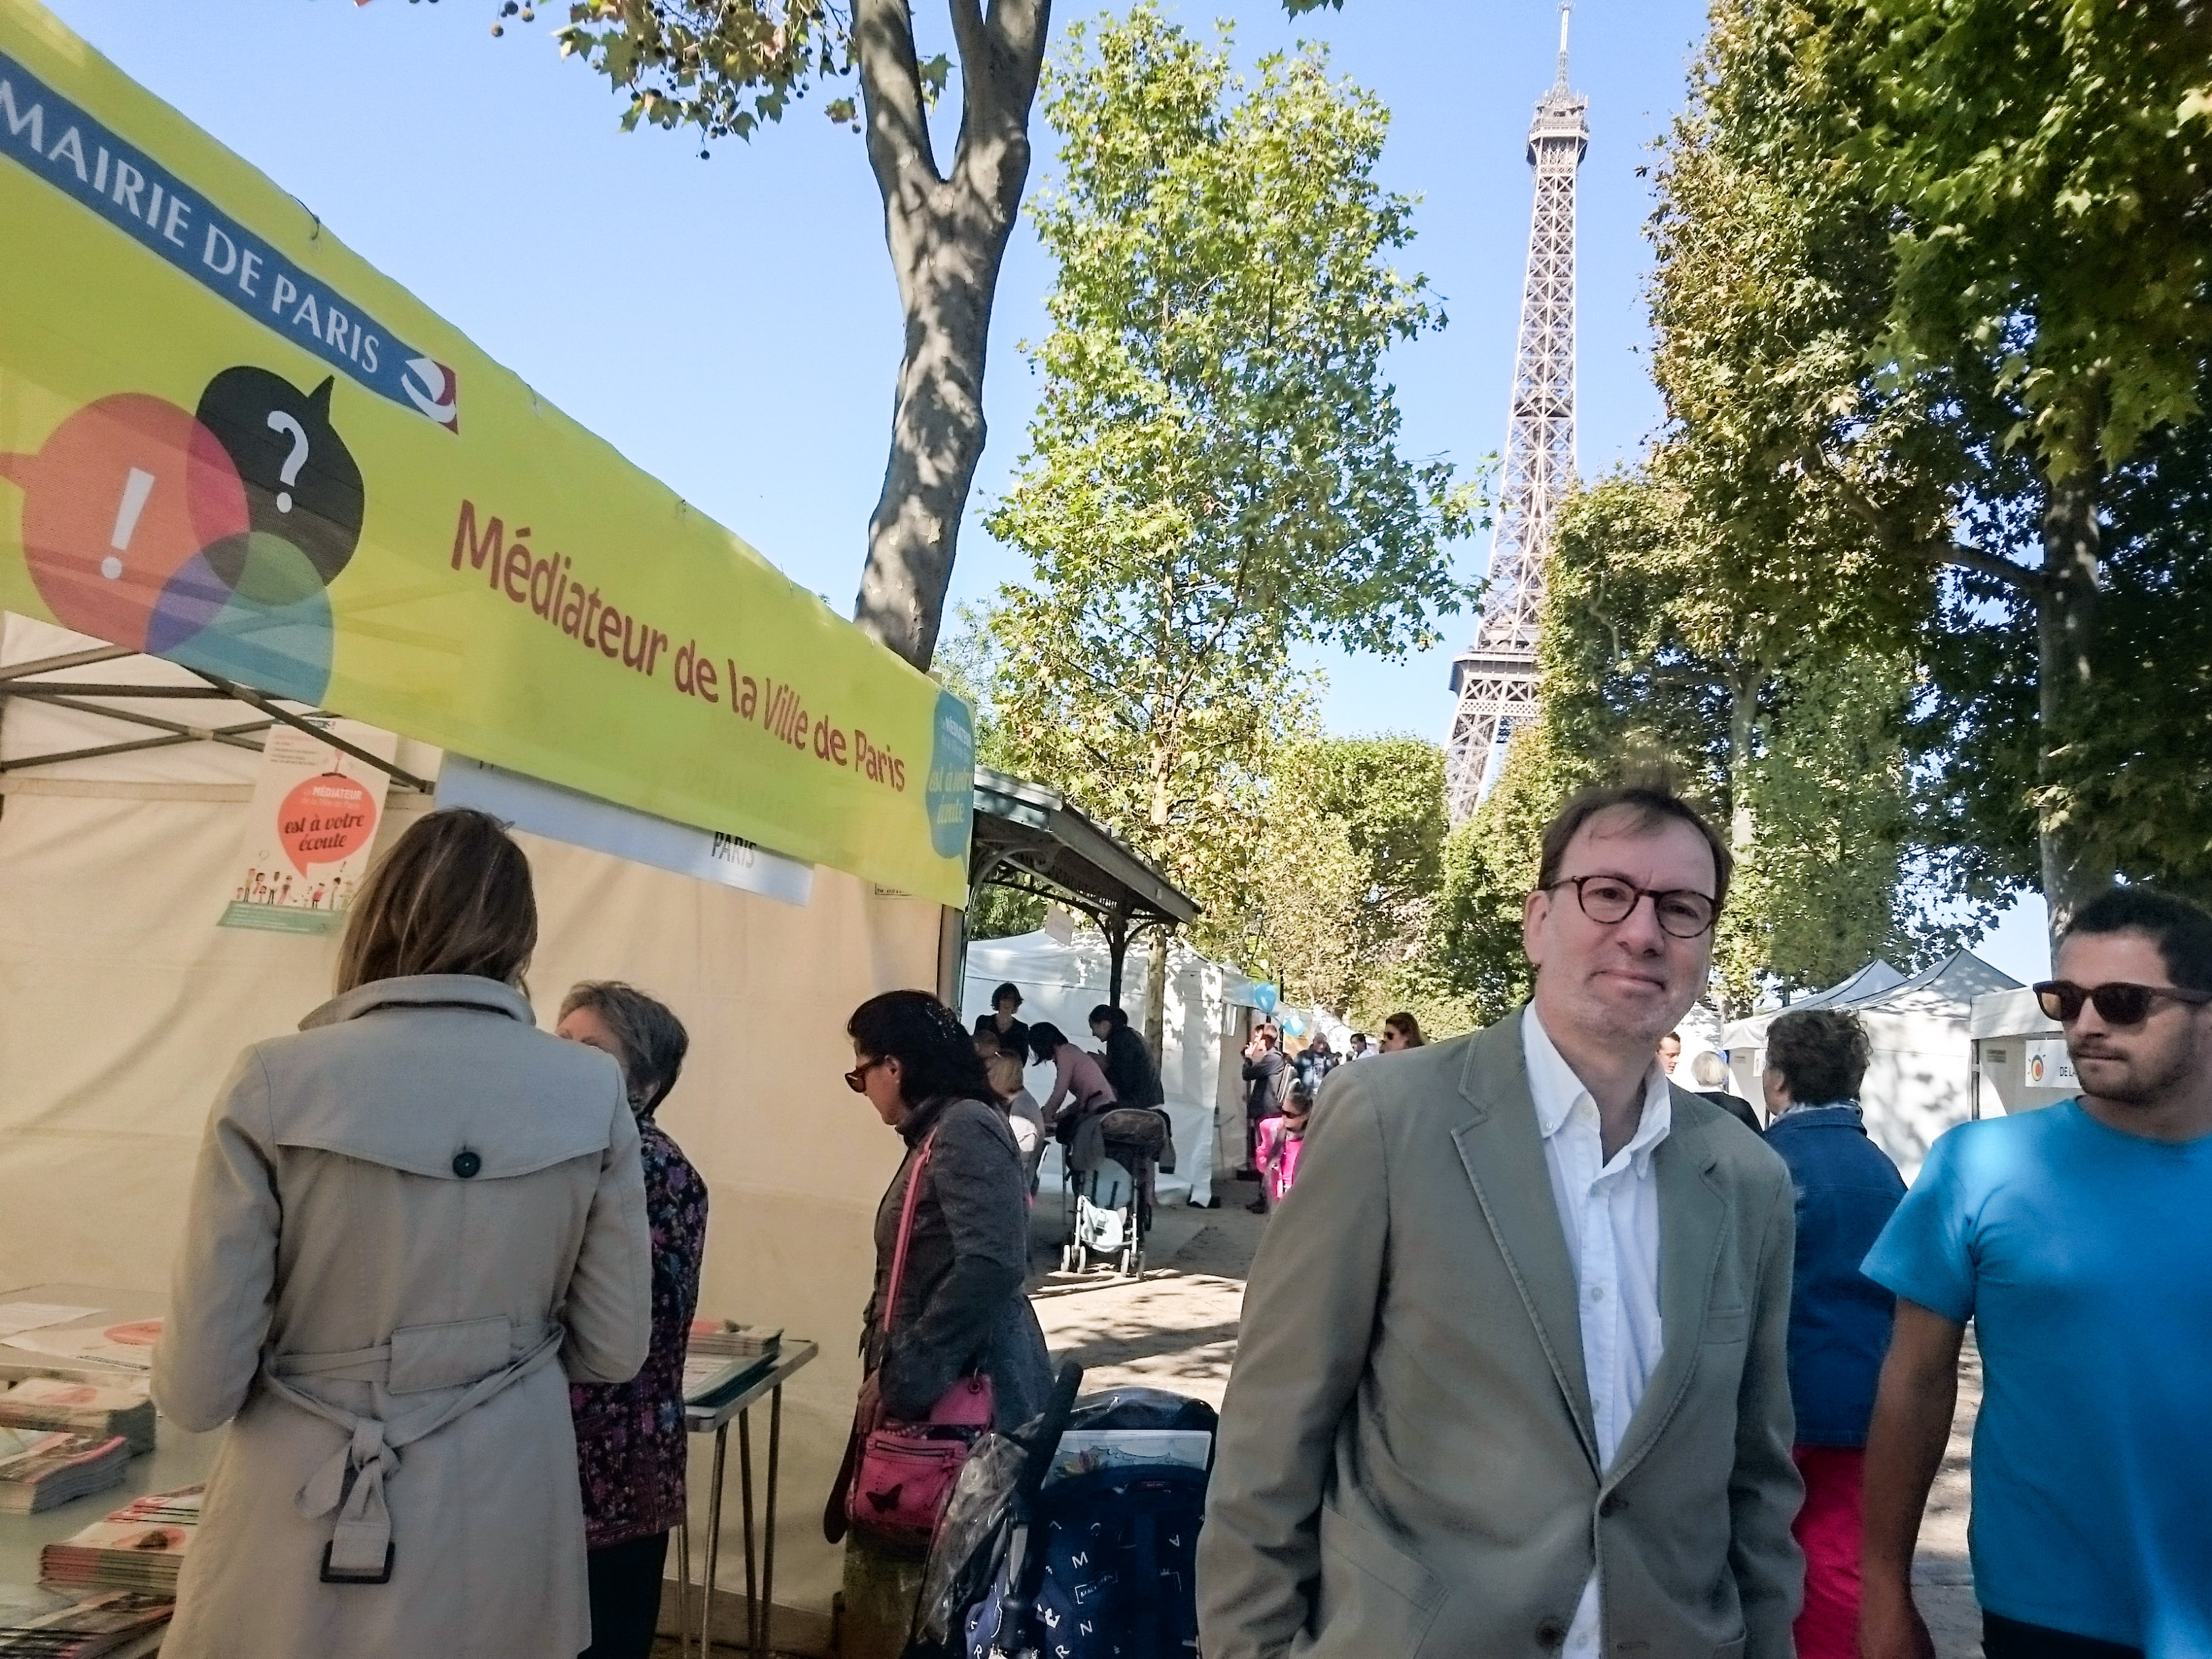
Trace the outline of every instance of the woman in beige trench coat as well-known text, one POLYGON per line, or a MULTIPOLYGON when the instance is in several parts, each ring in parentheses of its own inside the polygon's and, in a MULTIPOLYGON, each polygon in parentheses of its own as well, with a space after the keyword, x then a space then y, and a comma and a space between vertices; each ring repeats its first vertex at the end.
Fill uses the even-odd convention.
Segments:
POLYGON ((231 1422, 184 1570, 164 1659, 568 1659, 590 1643, 585 1547, 567 1381, 623 1382, 642 1364, 649 1335, 650 1261, 637 1132, 615 1062, 538 1030, 519 984, 537 935, 527 860, 493 818, 451 811, 412 826, 362 890, 341 952, 339 993, 289 1036, 247 1049, 211 1116, 200 1155, 153 1387, 163 1413, 194 1431, 231 1422))

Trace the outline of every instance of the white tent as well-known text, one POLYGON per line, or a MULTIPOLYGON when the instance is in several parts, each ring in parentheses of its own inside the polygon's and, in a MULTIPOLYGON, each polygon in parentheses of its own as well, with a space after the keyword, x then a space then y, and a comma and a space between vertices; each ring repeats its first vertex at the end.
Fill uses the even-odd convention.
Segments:
MULTIPOLYGON (((170 746, 0 771, 0 1288, 63 1281, 166 1295, 198 1140, 215 1092, 241 1047, 288 1030, 330 994, 336 937, 217 928, 239 867, 258 756, 217 742, 186 741, 170 746)), ((542 1024, 578 978, 631 980, 676 1008, 694 1039, 683 1079, 659 1116, 708 1182, 711 1206, 700 1311, 774 1325, 820 1342, 822 1356, 787 1389, 777 1547, 778 1650, 826 1651, 841 1553, 823 1543, 817 1513, 843 1448, 859 1378, 856 1344, 872 1271, 872 1215, 902 1149, 837 1078, 851 1060, 842 1024, 856 1003, 887 988, 936 985, 941 908, 822 867, 803 908, 526 835, 537 880, 542 933, 529 984, 542 1024)), ((0 762, 112 744, 131 731, 101 717, 9 697, 0 717, 0 762)), ((9 615, 0 635, 0 665, 100 648, 98 641, 9 615)), ((200 684, 167 663, 133 656, 100 663, 100 681, 131 684, 200 684)), ((377 840, 381 847, 431 805, 428 797, 394 787, 377 840)), ((112 705, 183 724, 210 705, 127 699, 112 705)), ((402 769, 434 778, 439 752, 403 741, 402 769)), ((724 1555, 738 1559, 738 1505, 732 1494, 724 1555)), ((702 1499, 708 1475, 702 1458, 692 1482, 702 1499)))
MULTIPOLYGON (((1240 1061, 1253 981, 1235 969, 1212 963, 1178 939, 1170 945, 1170 977, 1165 1007, 1161 1078, 1177 1155, 1177 1171, 1159 1176, 1158 1190, 1164 1201, 1205 1204, 1212 1195, 1217 1141, 1225 1121, 1242 1135, 1240 1061)), ((974 942, 968 946, 963 1012, 969 1023, 989 1011, 991 993, 1001 982, 1012 982, 1023 992, 1022 1019, 1052 1022, 1080 1047, 1095 1047, 1087 1026, 1091 1009, 1109 1000, 1110 965, 1107 942, 1097 930, 1081 930, 1065 944, 1046 931, 974 942)), ((1133 951, 1126 963, 1121 1005, 1140 1024, 1148 981, 1149 957, 1133 951)), ((1049 1150, 1041 1176, 1043 1187, 1057 1191, 1059 1153, 1049 1150)), ((1050 1068, 1032 1067, 1029 1084, 1041 1101, 1050 1085, 1050 1068)))
POLYGON ((2060 1024, 2042 1012, 2031 988, 2021 988, 1989 993, 1974 999, 1969 1027, 1974 1051, 1976 1091, 1974 1116, 1992 1116, 2038 1109, 2072 1097, 2081 1092, 2060 1024))
POLYGON ((1973 1000, 1988 993, 2017 988, 2017 982, 1972 954, 1963 951, 1910 978, 1878 959, 1835 987, 1729 1025, 1723 1036, 1739 1093, 1759 1102, 1767 1026, 1780 1014, 1817 1007, 1845 1008, 1859 1015, 1868 1031, 1874 1054, 1861 1096, 1869 1133, 1911 1178, 1937 1135, 1972 1115, 1974 1066, 1970 1024, 1973 1000))

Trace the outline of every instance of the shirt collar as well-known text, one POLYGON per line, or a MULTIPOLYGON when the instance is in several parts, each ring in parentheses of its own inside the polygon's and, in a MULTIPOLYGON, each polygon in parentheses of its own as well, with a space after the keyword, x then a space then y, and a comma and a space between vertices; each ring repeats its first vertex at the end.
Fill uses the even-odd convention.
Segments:
POLYGON ((1794 1103, 1779 1115, 1778 1120, 1817 1112, 1846 1115, 1850 1121, 1863 1122, 1863 1109, 1857 1100, 1799 1103, 1794 1103))
MULTIPOLYGON (((1590 1097, 1589 1091, 1560 1054, 1542 1025, 1532 1000, 1524 1009, 1522 1029, 1524 1054, 1540 1133, 1547 1141, 1563 1127, 1581 1099, 1590 1097)), ((1638 1129, 1623 1150, 1642 1168, 1648 1161, 1650 1150, 1667 1136, 1671 1127, 1671 1093, 1655 1054, 1645 1077, 1644 1107, 1638 1129)))

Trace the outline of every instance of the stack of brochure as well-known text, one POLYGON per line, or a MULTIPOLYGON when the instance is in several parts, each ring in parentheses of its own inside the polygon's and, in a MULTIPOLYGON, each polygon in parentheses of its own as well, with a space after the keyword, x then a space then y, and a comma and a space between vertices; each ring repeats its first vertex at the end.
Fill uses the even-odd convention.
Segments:
POLYGON ((725 1395, 752 1376, 772 1368, 780 1348, 782 1328, 762 1328, 711 1319, 695 1320, 689 1334, 683 1391, 687 1403, 700 1404, 725 1395))
POLYGON ((33 1514, 122 1483, 131 1448, 122 1437, 75 1433, 56 1430, 21 1429, 0 1426, 0 1514, 33 1514))
POLYGON ((132 1454, 152 1451, 155 1440, 155 1413, 143 1385, 121 1379, 112 1387, 52 1377, 28 1377, 11 1387, 0 1383, 0 1427, 68 1431, 73 1433, 124 1437, 132 1454))
POLYGON ((195 1486, 172 1492, 144 1496, 62 1541, 46 1545, 40 1554, 40 1579, 57 1584, 96 1584, 173 1596, 181 1560, 198 1524, 203 1488, 195 1486))
POLYGON ((173 1600, 136 1591, 108 1589, 76 1590, 31 1589, 0 1585, 0 1659, 96 1659, 131 1649, 144 1652, 173 1612, 173 1600))

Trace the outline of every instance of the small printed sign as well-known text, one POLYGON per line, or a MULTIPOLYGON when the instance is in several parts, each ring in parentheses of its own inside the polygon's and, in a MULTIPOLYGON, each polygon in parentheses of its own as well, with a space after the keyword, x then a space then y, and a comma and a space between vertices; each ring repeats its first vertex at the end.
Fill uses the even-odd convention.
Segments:
MULTIPOLYGON (((323 934, 340 927, 363 876, 382 812, 388 777, 377 768, 309 733, 283 725, 270 730, 252 801, 240 868, 219 927, 323 934)), ((394 734, 334 717, 310 722, 356 747, 388 760, 397 750, 394 734)))
POLYGON ((2027 1086, 2043 1089, 2074 1089, 2079 1087, 2079 1079, 2065 1042, 2063 1038, 2036 1038, 2027 1041, 2025 1061, 2027 1086))

